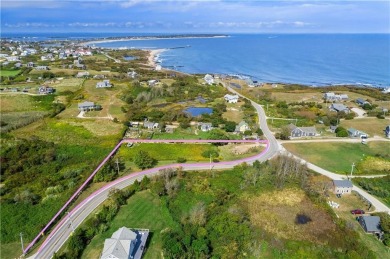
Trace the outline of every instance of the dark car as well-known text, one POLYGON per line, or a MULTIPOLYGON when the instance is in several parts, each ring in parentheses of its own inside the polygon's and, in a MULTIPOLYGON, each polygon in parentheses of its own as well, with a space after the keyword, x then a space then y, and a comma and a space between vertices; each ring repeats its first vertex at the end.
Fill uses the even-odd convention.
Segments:
POLYGON ((355 215, 361 214, 365 214, 365 212, 363 210, 359 209, 354 209, 356 210, 352 210, 351 213, 355 215))

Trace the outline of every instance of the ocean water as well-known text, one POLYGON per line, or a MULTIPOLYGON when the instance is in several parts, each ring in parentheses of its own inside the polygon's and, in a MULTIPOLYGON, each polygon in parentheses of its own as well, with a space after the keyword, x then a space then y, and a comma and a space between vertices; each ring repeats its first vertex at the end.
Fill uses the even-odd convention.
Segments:
POLYGON ((259 34, 257 35, 230 35, 224 38, 161 39, 157 40, 138 40, 100 43, 95 45, 100 47, 115 48, 143 48, 147 49, 162 48, 169 49, 160 55, 161 66, 188 73, 215 73, 244 75, 263 82, 273 82, 296 83, 318 86, 336 84, 347 84, 381 86, 390 86, 390 34, 283 34, 273 35, 259 34))
MULTIPOLYGON (((213 73, 245 75, 261 82, 274 82, 297 83, 316 86, 336 84, 344 84, 367 85, 385 87, 390 85, 390 34, 252 34, 233 34, 223 38, 162 39, 156 40, 141 40, 110 42, 95 44, 97 46, 111 48, 142 48, 146 49, 167 48, 168 50, 162 53, 159 58, 163 67, 177 70, 188 73, 213 73)), ((8 33, 1 36, 25 40, 70 39, 135 36, 142 36, 165 35, 160 33, 148 34, 108 33, 8 33)))

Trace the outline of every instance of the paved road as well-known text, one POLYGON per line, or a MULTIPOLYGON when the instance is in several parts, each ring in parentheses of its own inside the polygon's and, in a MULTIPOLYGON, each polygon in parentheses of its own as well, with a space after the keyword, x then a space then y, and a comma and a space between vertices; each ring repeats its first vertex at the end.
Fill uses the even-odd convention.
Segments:
MULTIPOLYGON (((251 163, 257 160, 262 161, 268 160, 283 150, 283 148, 278 142, 268 128, 265 113, 262 107, 255 102, 251 101, 259 116, 259 125, 268 141, 267 146, 260 154, 247 158, 233 161, 218 163, 180 164, 175 164, 151 169, 129 175, 110 183, 95 192, 85 199, 64 217, 51 232, 39 249, 37 253, 30 258, 51 258, 54 252, 58 251, 72 233, 71 221, 74 228, 80 225, 86 217, 92 213, 94 209, 98 206, 107 198, 109 191, 113 188, 122 189, 130 185, 136 180, 140 181, 145 175, 150 176, 157 174, 161 169, 181 166, 185 170, 209 170, 211 165, 213 169, 224 169, 232 167, 243 162, 251 163)), ((377 211, 386 211, 390 213, 389 208, 375 198, 359 188, 355 186, 353 188, 373 204, 377 211)), ((302 161, 307 163, 308 167, 314 171, 327 176, 332 179, 341 179, 341 176, 325 170, 303 160, 302 161)), ((241 94, 228 87, 228 89, 244 98, 241 94)), ((169 142, 176 142, 179 140, 169 140, 169 142)), ((156 140, 151 140, 155 142, 156 140)))

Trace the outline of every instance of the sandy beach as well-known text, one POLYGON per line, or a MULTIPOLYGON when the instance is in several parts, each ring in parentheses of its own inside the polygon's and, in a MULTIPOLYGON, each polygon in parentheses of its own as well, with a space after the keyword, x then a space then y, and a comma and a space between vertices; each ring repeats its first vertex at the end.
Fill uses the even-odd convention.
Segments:
POLYGON ((148 49, 144 49, 144 51, 148 51, 149 52, 148 61, 148 65, 154 68, 155 68, 156 64, 156 57, 160 55, 163 52, 167 50, 168 49, 154 49, 152 50, 148 49))

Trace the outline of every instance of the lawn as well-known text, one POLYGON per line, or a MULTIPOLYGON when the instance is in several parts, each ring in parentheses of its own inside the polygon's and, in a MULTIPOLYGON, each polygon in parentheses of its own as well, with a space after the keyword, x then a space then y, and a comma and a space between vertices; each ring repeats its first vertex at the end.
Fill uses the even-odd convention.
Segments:
POLYGON ((354 120, 342 120, 340 124, 340 126, 341 126, 347 129, 352 127, 353 128, 366 132, 371 137, 376 136, 374 135, 383 137, 384 135, 384 130, 386 126, 390 124, 390 120, 388 119, 380 119, 373 117, 375 118, 352 119, 354 120))
POLYGON ((111 223, 109 229, 102 234, 95 236, 85 250, 81 258, 99 258, 101 252, 103 248, 105 239, 111 237, 112 233, 124 226, 130 228, 145 228, 150 230, 149 239, 149 244, 145 253, 144 258, 148 259, 161 258, 161 237, 160 232, 166 228, 177 228, 176 224, 173 220, 167 208, 162 203, 160 199, 149 191, 143 191, 136 194, 129 199, 127 204, 122 207, 118 214, 111 223))
MULTIPOLYGON (((287 143, 283 144, 286 149, 292 153, 310 162, 327 170, 342 174, 350 173, 352 163, 359 164, 365 156, 373 156, 377 154, 386 155, 390 155, 389 142, 369 142, 366 146, 359 143, 323 143, 287 143)), ((355 170, 354 173, 359 174, 359 170, 355 170)))
POLYGON ((22 71, 20 70, 0 70, 0 76, 4 76, 7 77, 11 76, 12 77, 17 75, 22 71))

